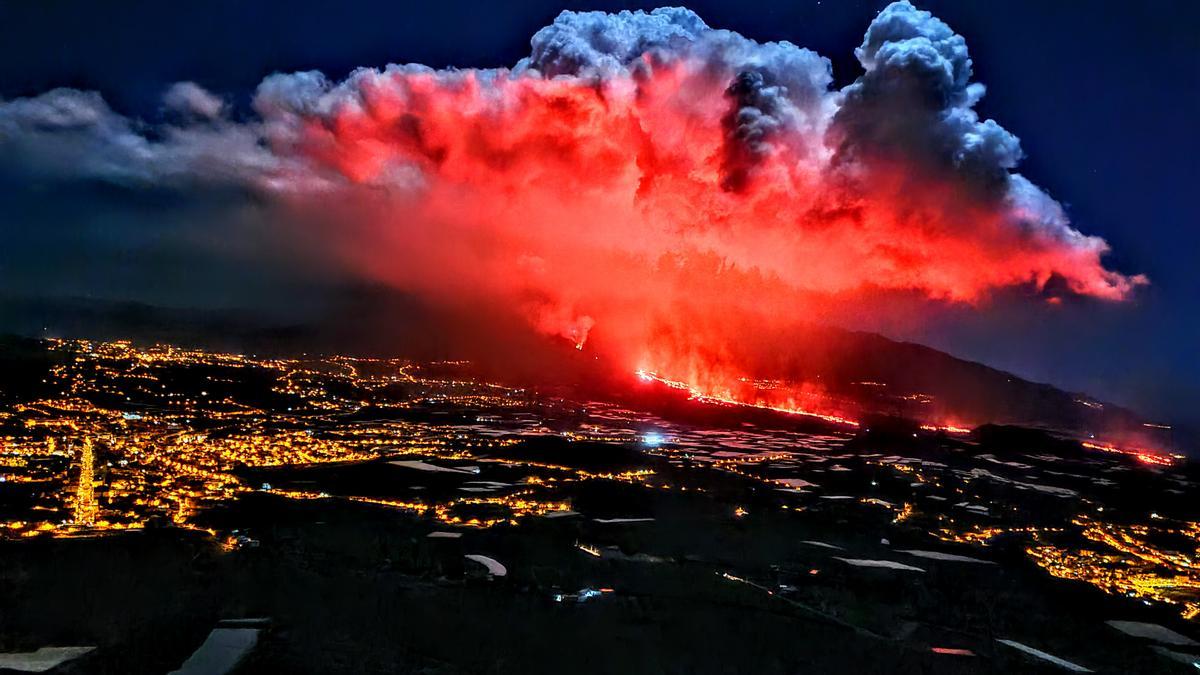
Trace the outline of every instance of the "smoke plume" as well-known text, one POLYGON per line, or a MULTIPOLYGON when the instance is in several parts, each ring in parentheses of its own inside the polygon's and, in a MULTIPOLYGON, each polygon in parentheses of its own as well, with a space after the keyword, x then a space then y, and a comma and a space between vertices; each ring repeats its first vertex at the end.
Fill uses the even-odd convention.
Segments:
POLYGON ((317 72, 270 75, 256 88, 251 114, 234 115, 228 102, 192 83, 177 84, 166 93, 162 121, 151 125, 114 112, 97 93, 63 89, 0 103, 0 154, 7 169, 50 179, 88 179, 159 188, 237 187, 263 196, 306 222, 304 236, 355 274, 447 305, 503 307, 512 318, 629 367, 644 368, 716 393, 728 390, 730 378, 750 370, 747 353, 796 348, 751 338, 756 329, 820 319, 880 292, 915 295, 937 302, 984 304, 992 293, 1012 287, 1121 301, 1146 280, 1105 268, 1106 242, 1073 229, 1058 202, 1015 171, 1022 154, 1017 137, 973 110, 985 88, 974 81, 965 41, 942 21, 902 1, 880 12, 856 52, 864 72, 849 87, 834 90, 829 60, 788 42, 760 42, 708 25, 683 7, 622 13, 566 12, 533 36, 530 55, 510 68, 437 70, 414 64, 358 69, 338 83, 317 72))

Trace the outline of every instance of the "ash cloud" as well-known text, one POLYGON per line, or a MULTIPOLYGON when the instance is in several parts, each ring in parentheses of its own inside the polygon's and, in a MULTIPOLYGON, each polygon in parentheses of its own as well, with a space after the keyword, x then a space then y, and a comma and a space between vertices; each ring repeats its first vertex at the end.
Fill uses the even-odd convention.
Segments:
POLYGON ((1019 140, 992 120, 981 121, 973 108, 985 93, 984 85, 971 82, 972 64, 964 39, 935 17, 906 3, 896 3, 883 10, 868 30, 856 54, 866 73, 843 91, 843 100, 832 122, 840 161, 877 158, 896 159, 942 174, 952 174, 983 189, 1003 194, 1014 169, 1022 156, 1019 140))
POLYGON ((103 181, 133 188, 244 189, 304 222, 303 238, 358 278, 388 284, 436 303, 506 307, 529 325, 628 364, 670 363, 680 376, 738 359, 716 335, 742 317, 748 325, 818 318, 878 292, 913 294, 937 302, 983 303, 995 292, 1019 286, 1118 301, 1146 281, 1104 267, 1105 241, 1076 231, 1055 199, 1014 171, 1023 153, 1015 136, 973 110, 985 89, 975 82, 965 40, 929 13, 899 1, 879 13, 856 52, 864 73, 844 90, 833 89, 830 61, 790 42, 761 42, 710 26, 684 7, 621 13, 565 12, 531 38, 531 54, 510 68, 437 70, 414 64, 359 69, 337 82, 316 71, 270 75, 254 91, 251 115, 235 116, 224 98, 188 82, 166 91, 161 121, 138 121, 112 110, 98 93, 60 88, 32 98, 0 101, 0 171, 36 181, 103 181))
POLYGON ((513 70, 518 73, 531 71, 548 78, 563 76, 580 77, 612 77, 626 74, 631 64, 669 49, 686 49, 714 33, 695 13, 683 7, 657 9, 650 13, 624 11, 614 14, 599 12, 563 12, 548 26, 538 31, 531 40, 531 56, 520 61, 513 70))
POLYGON ((163 104, 166 109, 186 119, 213 121, 222 118, 226 111, 226 105, 222 99, 193 82, 180 82, 170 86, 163 96, 163 104))
POLYGON ((767 87, 762 73, 747 71, 738 74, 725 92, 733 104, 730 111, 722 120, 727 135, 721 188, 738 193, 745 189, 749 175, 755 166, 771 152, 774 139, 785 126, 785 121, 781 117, 783 91, 778 87, 767 87))
POLYGON ((100 180, 120 185, 148 187, 210 185, 265 187, 289 164, 289 159, 276 155, 261 145, 261 134, 257 124, 238 124, 223 118, 224 107, 216 97, 193 84, 179 84, 167 91, 164 104, 182 117, 176 122, 152 126, 113 111, 99 93, 59 88, 33 98, 0 101, 0 163, 8 175, 26 175, 35 179, 100 180))

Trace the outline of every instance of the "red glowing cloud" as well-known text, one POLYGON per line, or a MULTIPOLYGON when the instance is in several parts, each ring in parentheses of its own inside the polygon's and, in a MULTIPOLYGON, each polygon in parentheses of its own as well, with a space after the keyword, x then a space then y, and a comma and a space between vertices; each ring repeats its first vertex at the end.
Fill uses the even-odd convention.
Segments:
POLYGON ((299 155, 359 188, 354 258, 371 275, 408 288, 431 285, 430 292, 458 292, 446 284, 545 301, 533 320, 572 336, 615 313, 651 314, 673 305, 758 305, 772 295, 812 301, 874 289, 915 291, 937 299, 976 303, 996 288, 1025 284, 1043 285, 1056 276, 1074 293, 1109 299, 1125 298, 1137 281, 1103 268, 1104 243, 1068 229, 1055 205, 1032 187, 1035 203, 1021 203, 1017 192, 989 196, 957 174, 895 157, 862 159, 851 165, 832 162, 824 124, 778 128, 730 190, 730 164, 748 153, 729 136, 729 117, 738 111, 727 90, 735 71, 685 56, 666 61, 645 55, 627 69, 602 79, 393 68, 359 73, 351 81, 324 93, 321 113, 296 116, 280 151, 299 155))
POLYGON ((722 120, 730 109, 723 82, 699 64, 646 65, 641 77, 593 83, 576 79, 503 78, 483 87, 472 71, 447 77, 401 71, 364 74, 355 82, 356 96, 318 119, 306 119, 292 149, 321 166, 332 168, 352 184, 388 192, 374 198, 383 209, 380 230, 449 229, 453 235, 446 243, 454 256, 473 255, 459 237, 485 240, 478 263, 518 273, 536 259, 541 272, 561 264, 574 268, 598 251, 653 268, 662 256, 714 255, 726 266, 769 277, 799 292, 850 293, 869 287, 918 291, 934 298, 974 303, 995 288, 1062 278, 1073 292, 1108 299, 1123 299, 1137 282, 1103 268, 1104 242, 1069 231, 1043 231, 1028 224, 1044 216, 1006 199, 981 198, 954 176, 937 176, 924 167, 879 161, 855 166, 855 175, 827 162, 821 136, 794 135, 757 160, 750 179, 737 192, 722 188, 729 143, 722 120))

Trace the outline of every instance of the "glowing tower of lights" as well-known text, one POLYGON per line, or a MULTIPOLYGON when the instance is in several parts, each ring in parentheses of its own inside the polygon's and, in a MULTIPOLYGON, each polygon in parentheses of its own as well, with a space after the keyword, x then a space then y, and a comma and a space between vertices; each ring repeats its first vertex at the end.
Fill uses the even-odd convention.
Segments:
POLYGON ((90 526, 94 525, 98 509, 95 498, 94 489, 94 452, 91 438, 85 438, 80 459, 80 473, 74 508, 74 521, 76 525, 90 526))

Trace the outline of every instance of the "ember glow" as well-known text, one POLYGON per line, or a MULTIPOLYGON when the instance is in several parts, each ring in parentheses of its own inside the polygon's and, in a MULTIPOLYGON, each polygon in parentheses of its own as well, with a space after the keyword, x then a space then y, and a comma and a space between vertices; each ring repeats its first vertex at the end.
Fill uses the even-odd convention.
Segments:
POLYGON ((868 317, 895 298, 983 306, 996 291, 1020 287, 1049 302, 1069 294, 1117 302, 1146 280, 1104 267, 1105 241, 1074 230, 1058 202, 1014 171, 1022 153, 1017 137, 973 111, 985 88, 974 81, 965 41, 934 16, 900 1, 880 12, 856 53, 864 71, 853 84, 837 90, 827 58, 787 42, 765 43, 712 27, 683 7, 613 14, 565 12, 531 39, 531 55, 509 68, 436 70, 415 64, 358 69, 340 83, 315 72, 270 75, 258 86, 249 119, 234 119, 220 98, 188 82, 172 87, 164 103, 177 117, 156 130, 112 112, 98 94, 62 89, 0 104, 0 148, 12 147, 41 171, 138 184, 232 184, 258 193, 289 216, 281 239, 307 247, 357 278, 388 285, 440 307, 474 317, 481 306, 612 363, 620 373, 642 368, 708 399, 805 412, 822 392, 782 394, 740 384, 749 379, 787 375, 760 368, 765 355, 803 352, 808 345, 770 339, 801 323, 868 317))
POLYGON ((1133 458, 1143 464, 1154 466, 1171 467, 1184 458, 1181 454, 1168 454, 1140 448, 1126 448, 1107 443, 1087 442, 1082 442, 1083 447, 1108 453, 1125 455, 1133 458))
POLYGON ((968 427, 951 425, 941 425, 925 424, 920 426, 921 429, 925 431, 946 433, 951 434, 968 434, 972 432, 972 429, 968 427))
POLYGON ((843 416, 815 412, 807 406, 819 403, 819 396, 814 395, 798 398, 773 396, 756 387, 753 382, 741 380, 738 388, 706 389, 680 381, 669 379, 647 370, 639 369, 635 373, 643 382, 655 382, 671 388, 687 392, 690 399, 714 405, 741 406, 766 410, 792 415, 811 417, 835 424, 850 427, 859 427, 858 422, 843 416))

